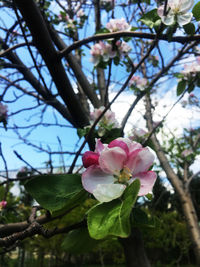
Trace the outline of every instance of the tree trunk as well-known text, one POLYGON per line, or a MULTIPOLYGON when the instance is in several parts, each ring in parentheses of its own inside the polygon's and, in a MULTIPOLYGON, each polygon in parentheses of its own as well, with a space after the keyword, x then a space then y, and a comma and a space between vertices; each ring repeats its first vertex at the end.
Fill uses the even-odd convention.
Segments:
POLYGON ((119 240, 123 247, 126 260, 126 266, 129 267, 149 267, 151 266, 149 261, 145 252, 144 245, 141 232, 140 231, 138 228, 133 228, 132 231, 131 235, 127 238, 120 238, 119 240))

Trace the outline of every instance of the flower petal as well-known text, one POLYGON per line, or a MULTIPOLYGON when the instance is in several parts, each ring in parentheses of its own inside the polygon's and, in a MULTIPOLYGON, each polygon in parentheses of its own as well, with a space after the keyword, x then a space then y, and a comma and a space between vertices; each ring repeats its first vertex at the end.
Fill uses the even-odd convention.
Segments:
POLYGON ((86 151, 83 155, 82 159, 83 165, 86 169, 87 168, 92 165, 98 165, 99 154, 96 153, 91 151, 86 151))
POLYGON ((192 8, 193 4, 194 4, 194 0, 182 0, 181 3, 180 8, 180 12, 185 13, 192 8))
POLYGON ((190 23, 191 20, 193 16, 194 15, 190 12, 185 14, 179 15, 177 17, 177 21, 180 26, 186 25, 186 24, 190 23))
POLYGON ((153 163, 154 159, 155 158, 153 154, 147 147, 144 148, 140 149, 134 151, 130 154, 128 159, 126 163, 125 164, 130 170, 133 176, 141 172, 146 172, 153 163))
POLYGON ((101 139, 96 139, 96 143, 95 152, 99 154, 101 153, 101 151, 108 145, 102 144, 103 143, 99 140, 101 139))
POLYGON ((118 174, 121 169, 122 169, 127 158, 127 154, 126 153, 122 148, 118 147, 113 147, 111 148, 105 148, 101 153, 99 159, 99 164, 102 170, 107 173, 118 174))
POLYGON ((110 184, 114 183, 115 180, 113 176, 106 173, 101 170, 99 166, 95 165, 91 165, 93 166, 88 167, 82 175, 82 184, 85 190, 91 193, 93 193, 94 189, 96 188, 98 184, 110 184))
POLYGON ((141 183, 140 189, 138 195, 138 196, 142 196, 147 195, 150 191, 151 193, 152 189, 157 177, 157 175, 156 173, 152 171, 147 171, 149 172, 138 173, 136 177, 134 177, 135 179, 131 179, 130 182, 131 182, 136 179, 138 179, 140 180, 140 185, 141 183))
POLYGON ((101 202, 107 202, 112 201, 112 200, 120 197, 123 193, 126 187, 125 185, 121 184, 98 184, 94 191, 93 190, 93 194, 96 199, 101 202))

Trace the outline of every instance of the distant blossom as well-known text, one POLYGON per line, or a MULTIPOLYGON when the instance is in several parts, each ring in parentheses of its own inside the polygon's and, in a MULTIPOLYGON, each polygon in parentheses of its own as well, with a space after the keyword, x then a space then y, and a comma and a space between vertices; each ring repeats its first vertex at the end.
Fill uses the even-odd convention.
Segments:
POLYGON ((108 43, 105 43, 101 41, 100 42, 93 45, 90 51, 91 57, 92 55, 91 61, 96 67, 101 60, 102 58, 104 62, 110 61, 109 60, 110 58, 114 58, 116 55, 116 51, 113 51, 112 49, 112 45, 108 43))
POLYGON ((122 19, 112 19, 106 24, 106 28, 111 32, 125 31, 129 31, 131 30, 131 26, 128 24, 124 18, 120 18, 122 19))
MULTIPOLYGON (((99 123, 101 123, 101 124, 109 126, 109 125, 113 127, 114 128, 118 128, 119 126, 119 124, 115 117, 115 113, 110 110, 107 110, 103 117, 102 118, 99 123)), ((105 108, 105 107, 101 106, 103 107, 97 108, 99 109, 95 109, 93 110, 95 111, 91 112, 90 117, 93 123, 96 119, 100 118, 99 117, 102 113, 105 108)))
POLYGON ((186 157, 192 154, 193 153, 192 149, 186 149, 180 154, 184 157, 186 157))
POLYGON ((144 78, 142 78, 138 76, 132 76, 132 77, 129 82, 129 86, 135 85, 134 86, 141 90, 144 90, 146 87, 148 83, 148 80, 144 78))
POLYGON ((168 0, 167 8, 166 10, 166 14, 164 14, 164 5, 162 5, 158 8, 157 12, 158 14, 161 18, 162 22, 166 25, 171 25, 175 23, 176 22, 181 26, 188 24, 191 20, 193 15, 192 12, 188 12, 192 7, 194 3, 194 0, 168 0))
POLYGON ((0 202, 0 211, 6 207, 7 205, 7 201, 3 200, 1 201, 0 202))
POLYGON ((128 42, 122 41, 117 41, 116 44, 118 48, 119 54, 120 56, 124 56, 128 54, 132 49, 127 43, 128 42))

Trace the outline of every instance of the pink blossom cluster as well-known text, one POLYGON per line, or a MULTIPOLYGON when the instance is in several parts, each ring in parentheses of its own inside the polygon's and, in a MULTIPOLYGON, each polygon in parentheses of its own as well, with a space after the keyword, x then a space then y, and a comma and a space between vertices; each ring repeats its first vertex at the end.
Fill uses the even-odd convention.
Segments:
POLYGON ((80 18, 84 16, 85 16, 84 10, 83 9, 79 9, 76 15, 76 16, 80 18))
POLYGON ((147 131, 144 130, 140 128, 133 128, 131 131, 129 138, 129 139, 134 140, 142 140, 146 138, 148 134, 147 131))
MULTIPOLYGON (((99 123, 99 125, 112 126, 114 128, 119 128, 119 126, 118 122, 115 117, 115 113, 110 110, 107 110, 103 117, 102 118, 99 123)), ((105 108, 105 107, 101 106, 103 107, 97 108, 99 109, 95 109, 93 110, 95 111, 91 112, 90 117, 93 123, 96 119, 100 118, 99 117, 102 113, 105 108)))
POLYGON ((112 46, 111 44, 100 41, 100 42, 93 45, 90 51, 91 57, 92 55, 91 61, 96 67, 101 60, 102 58, 104 62, 110 61, 109 60, 110 58, 114 58, 116 55, 116 51, 113 51, 112 46))
POLYGON ((96 147, 94 152, 90 151, 85 152, 82 159, 84 167, 86 168, 82 175, 82 183, 85 190, 93 194, 96 199, 101 202, 108 202, 120 197, 123 193, 127 186, 129 186, 135 179, 139 179, 141 184, 138 196, 143 196, 151 192, 157 176, 155 172, 149 170, 150 166, 153 164, 154 156, 152 152, 146 147, 142 147, 142 145, 127 138, 117 138, 108 144, 104 144, 98 139, 96 143, 96 147))
POLYGON ((132 85, 141 90, 144 90, 148 83, 148 80, 144 78, 142 78, 139 76, 132 76, 132 77, 129 82, 129 86, 133 86, 132 85))
POLYGON ((126 31, 130 31, 131 29, 131 25, 128 24, 124 18, 120 18, 122 19, 112 19, 106 24, 106 28, 111 32, 126 31))
POLYGON ((2 105, 4 104, 0 103, 0 121, 3 120, 7 120, 8 114, 7 115, 8 111, 7 105, 2 105))
POLYGON ((127 43, 128 42, 122 41, 117 41, 116 44, 118 48, 119 55, 120 57, 123 56, 127 55, 132 49, 127 43))
POLYGON ((3 200, 0 202, 0 211, 6 207, 7 205, 7 201, 3 200))
POLYGON ((196 75, 196 73, 200 72, 200 56, 196 57, 196 63, 190 64, 185 64, 182 73, 183 74, 187 76, 191 76, 195 77, 196 75))
POLYGON ((184 157, 186 157, 192 154, 193 153, 192 149, 186 149, 180 154, 184 157))

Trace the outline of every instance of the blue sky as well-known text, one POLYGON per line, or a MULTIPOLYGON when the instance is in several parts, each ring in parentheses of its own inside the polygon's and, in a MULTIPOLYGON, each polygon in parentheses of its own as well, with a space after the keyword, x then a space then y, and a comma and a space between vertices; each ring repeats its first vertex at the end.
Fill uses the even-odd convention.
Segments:
MULTIPOLYGON (((34 167, 45 167, 45 162, 49 159, 45 153, 38 153, 35 148, 22 144, 17 135, 11 130, 6 131, 0 127, 0 141, 2 144, 2 151, 7 163, 9 169, 18 169, 26 164, 24 163, 17 158, 13 152, 15 150, 34 167)), ((59 137, 62 143, 62 151, 70 151, 77 150, 77 146, 80 142, 75 129, 62 127, 39 127, 29 135, 29 140, 36 145, 41 145, 47 150, 49 145, 54 150, 60 151, 60 148, 57 137, 59 137)), ((32 114, 32 112, 28 112, 24 113, 19 113, 15 118, 9 117, 8 126, 14 124, 23 126, 29 123, 28 119, 32 114)), ((10 113, 23 107, 30 107, 30 98, 24 97, 16 103, 8 104, 10 113)), ((112 77, 119 80, 127 76, 127 74, 124 68, 119 67, 112 77)), ((21 59, 31 62, 28 52, 23 49, 18 49, 17 52, 21 59)), ((55 122, 54 114, 52 108, 48 108, 45 117, 44 121, 47 122, 51 121, 55 122)), ((173 47, 164 41, 163 43, 162 50, 165 50, 166 56, 168 55, 168 51, 173 47)), ((58 166, 62 163, 62 158, 53 156, 53 162, 54 166, 58 166)), ((64 160, 66 165, 69 165, 73 159, 73 156, 65 155, 64 160)), ((57 120, 64 125, 69 125, 57 112, 57 120)), ((8 19, 7 13, 2 13, 1 20, 5 17, 8 24, 12 25, 12 21, 8 19)), ((92 35, 95 27, 91 26, 87 32, 87 36, 92 35)), ((16 90, 13 88, 11 93, 8 95, 7 99, 12 99, 16 90)), ((164 95, 167 87, 164 86, 158 91, 164 95)), ((4 170, 4 163, 0 157, 0 170, 4 170)), ((127 109, 129 105, 125 104, 120 106, 121 109, 127 109)), ((37 123, 39 119, 32 118, 30 123, 37 123)), ((87 53, 87 59, 83 60, 89 64, 89 57, 87 53)), ((90 17, 90 24, 93 25, 92 20, 92 14, 90 17)), ((106 24, 106 13, 104 13, 104 21, 106 24)), ((29 88, 29 84, 23 83, 25 87, 29 88)), ((196 89, 196 94, 199 95, 199 89, 196 89)), ((21 135, 25 135, 25 131, 21 131, 21 135)), ((123 102, 123 97, 118 100, 123 102)), ((172 87, 175 82, 174 80, 171 84, 172 87)), ((171 103, 173 103, 175 99, 171 99, 171 103)), ((81 164, 81 158, 77 163, 81 164)), ((119 11, 119 17, 121 17, 121 13, 119 11)), ((32 105, 37 104, 34 101, 32 105)), ((84 32, 80 33, 84 36, 84 32)), ((112 90, 116 91, 116 87, 112 90)))

